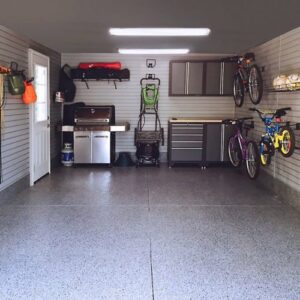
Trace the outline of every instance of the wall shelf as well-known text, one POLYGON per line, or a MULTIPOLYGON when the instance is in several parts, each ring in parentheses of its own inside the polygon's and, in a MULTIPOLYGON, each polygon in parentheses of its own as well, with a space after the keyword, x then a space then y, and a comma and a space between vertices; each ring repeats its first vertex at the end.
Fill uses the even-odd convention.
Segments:
POLYGON ((270 93, 288 93, 299 92, 300 90, 300 88, 294 89, 290 90, 292 89, 276 89, 270 88, 272 89, 268 89, 266 90, 270 93))
POLYGON ((112 69, 100 68, 92 68, 88 69, 74 68, 76 69, 71 69, 71 78, 76 81, 81 81, 85 83, 87 88, 89 89, 88 82, 88 81, 92 80, 93 81, 102 81, 113 82, 116 90, 117 88, 116 82, 118 82, 129 81, 130 77, 130 71, 127 69, 116 70, 112 69))
POLYGON ((89 83, 89 81, 104 82, 113 82, 115 89, 117 89, 117 82, 127 82, 131 80, 129 79, 74 79, 72 80, 79 82, 77 81, 82 82, 86 84, 87 89, 89 89, 88 81, 89 83))

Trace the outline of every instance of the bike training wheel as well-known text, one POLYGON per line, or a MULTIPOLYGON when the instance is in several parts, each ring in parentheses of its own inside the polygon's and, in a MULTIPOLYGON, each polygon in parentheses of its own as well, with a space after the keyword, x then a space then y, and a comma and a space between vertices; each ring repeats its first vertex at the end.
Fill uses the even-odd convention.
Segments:
POLYGON ((260 157, 261 163, 263 166, 267 166, 270 165, 271 161, 271 156, 272 156, 271 152, 272 152, 270 145, 268 141, 261 141, 260 144, 260 157))
POLYGON ((228 152, 230 161, 233 166, 237 168, 238 167, 241 165, 242 161, 242 155, 238 140, 236 137, 232 136, 229 141, 228 146, 228 152))
POLYGON ((280 132, 280 134, 283 138, 282 142, 280 143, 280 147, 279 149, 281 154, 285 157, 289 157, 293 154, 295 147, 295 137, 294 133, 292 129, 288 127, 283 127, 280 132))
POLYGON ((235 104, 237 107, 241 107, 243 104, 244 100, 244 96, 245 92, 244 85, 243 81, 240 75, 238 74, 237 73, 234 77, 233 88, 233 95, 235 103, 235 104))
POLYGON ((249 141, 247 144, 247 154, 246 167, 248 175, 250 179, 255 179, 258 177, 260 168, 260 162, 259 153, 257 145, 254 141, 249 141))
POLYGON ((262 77, 261 72, 257 65, 252 65, 250 69, 248 82, 250 101, 251 99, 252 103, 256 105, 260 103, 263 93, 263 81, 262 77))

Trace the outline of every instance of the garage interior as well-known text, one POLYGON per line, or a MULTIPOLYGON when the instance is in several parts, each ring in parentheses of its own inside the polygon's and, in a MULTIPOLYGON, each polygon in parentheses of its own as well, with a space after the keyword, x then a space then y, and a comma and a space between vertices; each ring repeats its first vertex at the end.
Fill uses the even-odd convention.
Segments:
POLYGON ((150 1, 139 0, 119 1, 73 0, 48 2, 29 0, 21 8, 19 1, 12 0, 1 5, 0 44, 0 98, 1 102, 0 159, 0 299, 300 299, 300 30, 298 1, 219 1, 150 1), (240 107, 235 100, 242 92, 233 87, 240 70, 254 64, 261 75, 262 96, 256 105, 252 100, 251 72, 240 82, 245 94, 240 107), (238 143, 237 158, 241 165, 233 168, 230 143, 238 128, 242 128, 242 137, 255 142, 254 158, 238 143), (37 99, 25 104, 24 92, 18 93, 15 79, 23 73, 33 85, 37 99), (266 128, 258 113, 253 108, 273 116, 272 123, 279 126, 271 146, 265 144, 266 128), (123 33, 122 29, 140 29, 139 34, 123 33), (72 89, 63 88, 62 78, 65 74, 69 75, 65 81, 72 89), (284 113, 278 117, 274 111, 285 107, 284 113), (257 172, 251 180, 251 165, 257 172), (256 55, 248 61, 246 53, 256 55), (288 130, 286 145, 283 131, 288 130), (263 166, 266 157, 271 160, 263 166))

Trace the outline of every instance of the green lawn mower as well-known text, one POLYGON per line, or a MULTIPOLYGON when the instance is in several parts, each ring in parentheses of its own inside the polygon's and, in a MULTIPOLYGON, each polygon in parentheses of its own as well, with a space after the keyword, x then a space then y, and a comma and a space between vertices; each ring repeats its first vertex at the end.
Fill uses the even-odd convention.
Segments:
POLYGON ((141 88, 141 98, 139 119, 138 121, 137 128, 135 128, 135 135, 136 157, 137 157, 136 164, 137 167, 143 165, 151 165, 160 166, 160 152, 159 154, 160 143, 164 144, 164 132, 159 118, 158 111, 158 103, 160 80, 159 78, 147 77, 149 78, 142 78, 140 82, 141 88), (146 119, 150 115, 154 115, 154 130, 144 130, 146 119))

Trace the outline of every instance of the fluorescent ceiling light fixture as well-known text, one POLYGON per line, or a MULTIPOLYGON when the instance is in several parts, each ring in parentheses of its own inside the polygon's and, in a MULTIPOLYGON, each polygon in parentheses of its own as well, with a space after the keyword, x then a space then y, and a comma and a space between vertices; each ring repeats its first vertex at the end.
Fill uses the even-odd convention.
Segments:
POLYGON ((108 31, 111 35, 122 36, 206 36, 210 34, 211 30, 208 28, 112 28, 108 31))
POLYGON ((119 49, 119 53, 122 54, 185 54, 189 53, 189 49, 126 49, 122 48, 124 49, 119 49))

